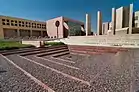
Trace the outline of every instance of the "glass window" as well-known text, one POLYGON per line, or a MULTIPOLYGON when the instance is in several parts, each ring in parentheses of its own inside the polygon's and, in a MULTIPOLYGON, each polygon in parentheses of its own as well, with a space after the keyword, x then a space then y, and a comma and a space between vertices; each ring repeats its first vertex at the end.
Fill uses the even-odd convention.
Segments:
POLYGON ((14 22, 14 20, 11 20, 11 22, 14 22))
POLYGON ((67 24, 69 27, 69 35, 72 36, 80 36, 82 31, 81 29, 81 25, 77 23, 71 22, 69 22, 71 21, 67 22, 67 24))
POLYGON ((43 29, 46 29, 46 25, 44 24, 43 23, 41 28, 43 29))
POLYGON ((15 22, 16 23, 17 23, 16 19, 15 22))
POLYGON ((17 20, 13 21, 15 22, 15 26, 17 26, 17 20))
POLYGON ((21 23, 21 21, 18 22, 21 23))
POLYGON ((36 28, 36 23, 32 23, 32 28, 36 28))
POLYGON ((25 22, 26 27, 28 27, 28 22, 25 22))
POLYGON ((7 21, 8 22, 9 22, 8 18, 7 21))
POLYGON ((39 24, 39 28, 41 28, 41 24, 39 24))
POLYGON ((35 24, 34 28, 36 28, 36 23, 33 24, 35 24))
POLYGON ((34 25, 34 24, 33 22, 32 25, 32 29, 34 25))
POLYGON ((40 24, 37 24, 37 28, 40 28, 40 24))
POLYGON ((2 24, 5 25, 6 23, 5 24, 5 19, 2 19, 2 24))
POLYGON ((2 21, 5 21, 5 19, 2 19, 2 21))
POLYGON ((17 24, 14 25, 17 26, 17 24))
POLYGON ((5 24, 8 25, 10 25, 10 23, 5 24))
POLYGON ((30 25, 27 27, 31 27, 31 23, 29 21, 28 25, 30 25))
POLYGON ((11 26, 14 26, 14 20, 11 20, 11 26))
POLYGON ((24 21, 22 21, 22 27, 24 27, 24 21))
POLYGON ((5 22, 2 22, 3 25, 6 25, 5 22))
POLYGON ((5 25, 10 25, 9 22, 9 20, 7 19, 2 19, 2 24, 5 25))
POLYGON ((11 26, 14 26, 14 23, 11 23, 11 26))
POLYGON ((19 21, 19 25, 21 28, 21 21, 19 21))

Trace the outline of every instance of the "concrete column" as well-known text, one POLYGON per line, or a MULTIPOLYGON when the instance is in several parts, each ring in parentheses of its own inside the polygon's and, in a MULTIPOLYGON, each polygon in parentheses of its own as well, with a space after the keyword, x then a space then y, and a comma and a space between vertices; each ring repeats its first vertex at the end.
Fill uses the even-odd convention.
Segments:
POLYGON ((91 33, 91 16, 88 14, 86 14, 86 36, 90 35, 91 33))
POLYGON ((0 26, 0 39, 3 39, 4 37, 3 27, 2 29, 0 26))
POLYGON ((30 36, 32 36, 32 30, 30 30, 30 36))
POLYGON ((43 35, 43 31, 41 31, 41 38, 43 35))
POLYGON ((112 35, 115 35, 116 23, 116 12, 115 8, 112 8, 112 35))
POLYGON ((17 36, 20 37, 20 31, 21 30, 17 29, 17 36))
POLYGON ((0 39, 3 39, 4 38, 4 34, 2 24, 2 19, 0 17, 0 39))
POLYGON ((102 35, 102 15, 100 11, 98 11, 97 16, 97 35, 102 35))
POLYGON ((133 4, 130 4, 130 8, 129 17, 129 34, 132 34, 132 28, 133 16, 133 4))

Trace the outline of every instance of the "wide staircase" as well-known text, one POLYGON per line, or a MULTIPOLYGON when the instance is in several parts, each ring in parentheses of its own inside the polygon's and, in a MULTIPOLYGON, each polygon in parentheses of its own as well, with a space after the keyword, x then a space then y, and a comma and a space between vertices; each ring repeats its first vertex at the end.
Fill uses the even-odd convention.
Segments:
POLYGON ((9 50, 0 51, 0 54, 7 55, 19 54, 23 56, 32 55, 38 54, 36 55, 39 56, 52 55, 56 54, 57 55, 61 54, 59 55, 65 54, 69 54, 69 51, 67 45, 61 45, 59 46, 51 46, 38 48, 33 47, 35 48, 25 48, 21 49, 9 50))

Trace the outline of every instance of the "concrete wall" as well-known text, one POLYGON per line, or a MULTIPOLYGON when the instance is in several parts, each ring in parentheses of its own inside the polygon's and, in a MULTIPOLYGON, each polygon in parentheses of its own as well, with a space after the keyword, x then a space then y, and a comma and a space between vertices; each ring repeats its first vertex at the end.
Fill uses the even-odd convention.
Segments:
POLYGON ((46 21, 47 25, 47 32, 49 37, 53 37, 54 39, 55 35, 57 38, 57 27, 55 26, 55 22, 58 21, 60 22, 60 26, 58 28, 58 34, 59 38, 63 38, 63 17, 59 17, 57 18, 56 18, 46 21))
POLYGON ((37 47, 40 47, 44 45, 44 42, 42 41, 22 41, 22 44, 28 44, 33 45, 37 47))
POLYGON ((130 26, 129 25, 129 7, 121 7, 117 9, 116 10, 116 29, 120 29, 126 27, 130 26))
POLYGON ((129 25, 129 9, 130 11, 129 7, 123 7, 123 28, 126 27, 130 26, 129 25))

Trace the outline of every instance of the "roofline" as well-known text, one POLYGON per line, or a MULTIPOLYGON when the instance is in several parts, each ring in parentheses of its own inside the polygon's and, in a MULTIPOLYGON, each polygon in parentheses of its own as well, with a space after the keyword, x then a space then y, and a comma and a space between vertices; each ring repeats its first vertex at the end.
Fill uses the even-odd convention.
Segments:
POLYGON ((63 20, 67 20, 78 23, 82 25, 84 25, 84 22, 77 20, 76 20, 69 18, 62 16, 63 18, 63 20))
POLYGON ((16 19, 29 21, 36 22, 45 23, 50 20, 57 18, 61 18, 60 17, 64 19, 62 20, 67 20, 78 23, 82 25, 84 25, 84 22, 77 20, 76 20, 62 16, 57 17, 44 21, 32 20, 21 18, 17 17, 9 16, 0 15, 0 17, 5 17, 9 18, 7 17, 11 18, 16 19))
POLYGON ((50 20, 52 20, 58 18, 62 18, 65 22, 67 20, 78 23, 82 25, 84 25, 84 22, 83 22, 69 18, 63 16, 59 16, 54 18, 53 18, 46 21, 46 22, 50 20))
POLYGON ((29 21, 38 22, 43 23, 47 23, 44 21, 32 20, 27 19, 23 18, 16 17, 10 16, 0 15, 0 17, 7 17, 16 19, 29 21))

